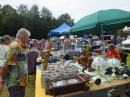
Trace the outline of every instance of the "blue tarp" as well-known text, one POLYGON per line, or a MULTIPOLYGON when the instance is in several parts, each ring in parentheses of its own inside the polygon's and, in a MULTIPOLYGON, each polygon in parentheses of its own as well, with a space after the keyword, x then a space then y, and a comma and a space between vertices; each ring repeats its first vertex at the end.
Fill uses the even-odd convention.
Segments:
POLYGON ((84 39, 88 38, 88 37, 84 32, 83 37, 84 39))
POLYGON ((48 34, 48 36, 56 35, 60 35, 60 32, 68 28, 70 28, 70 26, 65 23, 64 22, 61 26, 55 29, 50 31, 48 34))

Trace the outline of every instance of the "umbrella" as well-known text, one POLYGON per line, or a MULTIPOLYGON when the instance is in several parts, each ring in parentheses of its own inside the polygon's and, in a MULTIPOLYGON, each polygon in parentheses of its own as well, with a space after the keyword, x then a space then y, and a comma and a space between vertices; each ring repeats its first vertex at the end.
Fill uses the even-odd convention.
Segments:
POLYGON ((55 40, 59 40, 59 38, 55 36, 51 37, 53 38, 50 38, 51 41, 55 40))
POLYGON ((76 24, 72 26, 70 30, 71 30, 71 34, 76 35, 83 35, 84 33, 89 34, 101 34, 101 32, 106 31, 110 31, 115 30, 122 29, 126 26, 130 26, 130 12, 125 11, 118 9, 111 9, 107 10, 101 10, 86 16, 79 20, 76 24))

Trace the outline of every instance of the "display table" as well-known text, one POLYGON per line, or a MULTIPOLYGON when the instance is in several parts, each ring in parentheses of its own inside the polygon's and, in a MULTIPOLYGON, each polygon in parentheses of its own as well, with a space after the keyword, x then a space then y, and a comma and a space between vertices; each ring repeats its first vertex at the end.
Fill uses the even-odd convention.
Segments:
MULTIPOLYGON (((113 87, 114 85, 118 87, 118 88, 111 94, 115 96, 116 95, 123 94, 125 92, 126 84, 130 83, 130 79, 121 79, 117 80, 114 80, 110 81, 110 84, 107 80, 107 82, 103 82, 99 85, 94 84, 94 83, 90 86, 90 90, 86 92, 82 91, 76 92, 77 93, 72 93, 64 95, 56 96, 59 97, 108 97, 107 95, 108 91, 110 91, 113 87)), ((35 89, 35 97, 54 97, 52 96, 46 95, 45 93, 45 89, 41 87, 41 70, 38 69, 36 72, 36 76, 35 89)))

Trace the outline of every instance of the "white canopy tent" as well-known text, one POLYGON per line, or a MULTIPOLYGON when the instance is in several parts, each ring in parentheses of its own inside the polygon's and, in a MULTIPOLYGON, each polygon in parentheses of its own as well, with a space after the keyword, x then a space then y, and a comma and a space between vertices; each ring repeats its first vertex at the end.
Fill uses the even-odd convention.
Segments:
POLYGON ((125 27, 123 30, 124 33, 130 33, 130 27, 125 27))

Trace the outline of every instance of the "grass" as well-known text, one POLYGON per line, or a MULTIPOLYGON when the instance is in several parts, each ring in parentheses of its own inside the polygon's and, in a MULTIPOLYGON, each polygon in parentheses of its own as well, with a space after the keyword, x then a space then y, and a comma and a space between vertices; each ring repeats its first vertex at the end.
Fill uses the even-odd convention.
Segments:
POLYGON ((128 56, 127 59, 127 63, 126 63, 130 68, 130 52, 127 52, 128 56))
MULTIPOLYGON (((29 84, 26 88, 25 97, 35 97, 35 80, 36 76, 34 75, 29 75, 29 84)), ((8 91, 6 87, 5 86, 1 96, 0 97, 9 97, 9 95, 8 91)))

